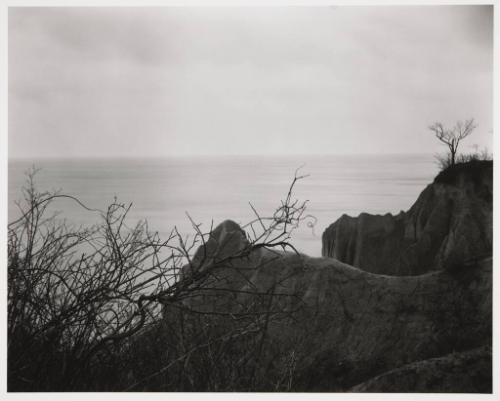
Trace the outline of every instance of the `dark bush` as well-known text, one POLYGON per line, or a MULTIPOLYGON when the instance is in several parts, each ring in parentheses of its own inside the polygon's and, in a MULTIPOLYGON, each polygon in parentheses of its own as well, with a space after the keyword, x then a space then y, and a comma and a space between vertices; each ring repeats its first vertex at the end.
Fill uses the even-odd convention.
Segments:
POLYGON ((20 204, 21 217, 8 225, 8 391, 219 391, 273 388, 274 376, 267 373, 278 365, 261 370, 259 355, 270 347, 267 332, 269 322, 288 317, 290 310, 275 301, 274 288, 266 293, 248 292, 245 304, 236 298, 238 291, 219 278, 219 271, 231 269, 232 261, 247 257, 253 250, 264 247, 289 247, 290 234, 303 218, 306 203, 292 200, 292 190, 296 181, 302 177, 295 176, 286 198, 270 218, 259 217, 248 224, 247 245, 217 260, 199 260, 193 265, 193 253, 208 242, 213 231, 205 233, 193 222, 193 235, 189 242, 174 229, 165 241, 149 231, 145 221, 129 228, 126 219, 130 207, 114 201, 105 211, 90 210, 74 198, 56 193, 37 192, 31 172, 24 193, 24 203, 20 204), (56 216, 47 214, 48 206, 60 198, 69 198, 102 217, 100 224, 87 228, 74 228, 56 216), (196 310, 197 304, 186 300, 201 299, 207 294, 206 286, 211 285, 210 295, 216 299, 224 298, 227 309, 196 310))

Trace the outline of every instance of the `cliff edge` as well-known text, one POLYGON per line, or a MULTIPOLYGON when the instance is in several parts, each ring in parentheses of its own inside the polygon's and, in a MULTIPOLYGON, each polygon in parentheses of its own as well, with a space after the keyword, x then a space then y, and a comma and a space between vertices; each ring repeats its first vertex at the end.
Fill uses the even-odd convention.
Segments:
MULTIPOLYGON (((492 162, 481 162, 473 166, 461 166, 441 174, 422 193, 409 211, 398 215, 373 216, 365 213, 356 218, 344 216, 332 225, 323 235, 324 253, 329 257, 313 258, 299 254, 252 246, 243 230, 230 220, 221 223, 212 233, 205 246, 198 249, 191 265, 183 270, 182 277, 189 285, 191 277, 209 272, 195 292, 184 300, 182 311, 166 307, 165 319, 167 328, 180 319, 184 322, 197 322, 205 314, 207 323, 226 333, 244 323, 249 316, 275 316, 265 320, 265 330, 256 345, 244 337, 233 352, 231 361, 252 362, 269 382, 253 391, 290 391, 387 392, 451 392, 488 393, 492 391, 492 162), (287 386, 280 387, 284 378, 287 386)), ((191 334, 196 339, 204 334, 204 330, 191 334)), ((202 353, 191 357, 203 359, 202 353)))
POLYGON ((326 229, 322 238, 322 256, 331 257, 373 273, 396 275, 416 275, 435 270, 453 268, 460 264, 482 258, 492 254, 493 161, 474 161, 456 165, 440 173, 431 184, 427 186, 410 209, 395 216, 391 214, 381 215, 374 215, 363 213, 356 217, 344 215, 326 229))
MULTIPOLYGON (((266 339, 268 347, 257 363, 266 368, 269 377, 281 374, 285 362, 274 354, 294 356, 295 369, 290 374, 290 391, 415 392, 419 391, 474 392, 491 392, 492 262, 491 256, 453 271, 442 270, 417 276, 390 276, 370 273, 331 258, 314 258, 287 252, 277 252, 262 248, 240 258, 227 258, 219 247, 221 262, 217 262, 216 277, 205 282, 206 291, 183 301, 187 310, 196 311, 191 318, 198 319, 198 313, 238 312, 243 310, 258 314, 261 303, 258 294, 274 293, 273 300, 264 302, 268 311, 283 308, 290 311, 284 318, 269 321, 266 339), (470 350, 482 348, 478 355, 470 350)), ((227 244, 224 249, 244 249, 247 243, 238 225, 226 220, 215 232, 213 243, 227 244)), ((232 324, 218 320, 217 325, 222 332, 229 331, 232 324)), ((235 361, 243 357, 248 344, 242 342, 241 351, 235 351, 235 361)), ((180 319, 175 313, 166 313, 166 319, 180 319)), ((260 391, 271 391, 265 386, 260 391)), ((195 267, 203 269, 203 264, 195 267)))

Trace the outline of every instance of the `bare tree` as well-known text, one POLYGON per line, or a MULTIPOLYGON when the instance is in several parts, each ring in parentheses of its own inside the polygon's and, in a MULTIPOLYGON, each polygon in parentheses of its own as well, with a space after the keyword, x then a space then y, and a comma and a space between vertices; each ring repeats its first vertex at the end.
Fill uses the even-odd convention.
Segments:
POLYGON ((469 136, 476 127, 474 123, 474 119, 470 119, 463 122, 459 120, 452 129, 443 128, 445 127, 439 121, 428 127, 435 135, 437 139, 447 146, 449 150, 448 161, 449 166, 455 165, 457 152, 459 144, 462 140, 469 136))

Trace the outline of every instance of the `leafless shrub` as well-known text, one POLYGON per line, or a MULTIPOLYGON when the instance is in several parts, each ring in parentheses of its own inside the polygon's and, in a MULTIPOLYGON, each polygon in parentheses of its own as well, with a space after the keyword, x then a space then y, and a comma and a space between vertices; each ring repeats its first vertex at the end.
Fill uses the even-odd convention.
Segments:
POLYGON ((436 153, 434 156, 437 165, 440 171, 444 171, 445 170, 451 166, 451 159, 449 155, 450 154, 442 154, 436 153))
POLYGON ((306 203, 292 199, 293 186, 302 177, 296 174, 285 199, 271 217, 261 217, 253 207, 256 218, 245 226, 246 241, 243 246, 220 253, 218 244, 213 244, 213 229, 206 233, 192 221, 194 235, 188 240, 175 229, 166 240, 149 231, 146 221, 127 227, 127 215, 131 206, 114 201, 105 211, 89 209, 75 198, 58 193, 37 192, 34 182, 35 171, 31 171, 24 192, 24 202, 20 205, 21 217, 8 225, 8 391, 134 390, 147 388, 153 382, 162 389, 179 390, 186 388, 220 390, 256 386, 259 357, 267 340, 268 322, 289 317, 292 302, 279 300, 294 295, 280 293, 273 287, 264 291, 236 288, 228 277, 241 276, 241 266, 259 249, 294 248, 289 242, 291 233, 304 218, 306 203), (101 222, 89 228, 73 228, 54 215, 48 215, 47 207, 60 198, 70 198, 91 212, 100 214, 101 222), (198 309, 201 300, 208 296, 215 300, 210 308, 198 309), (165 342, 146 344, 142 342, 154 333, 165 342), (146 362, 141 377, 130 367, 146 362), (220 370, 229 368, 239 375, 227 376, 220 370), (148 360, 148 352, 155 352, 156 361, 148 360), (143 355, 133 353, 142 348, 143 355))
POLYGON ((456 155, 454 164, 452 164, 452 160, 449 154, 435 154, 435 159, 440 170, 443 171, 455 165, 474 162, 483 161, 489 161, 493 160, 493 155, 485 147, 481 152, 477 152, 464 154, 460 154, 456 155))

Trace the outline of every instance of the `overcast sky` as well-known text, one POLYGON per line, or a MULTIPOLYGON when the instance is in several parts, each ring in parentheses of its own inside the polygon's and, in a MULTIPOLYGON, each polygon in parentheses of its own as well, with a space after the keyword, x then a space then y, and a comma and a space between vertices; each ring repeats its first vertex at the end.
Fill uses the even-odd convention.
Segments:
POLYGON ((456 120, 474 117, 479 126, 463 148, 469 152, 474 143, 492 148, 492 49, 493 11, 491 6, 401 7, 151 8, 9 8, 9 157, 88 156, 149 156, 207 154, 399 153, 436 152, 443 149, 426 127, 435 121, 453 124, 456 120))

